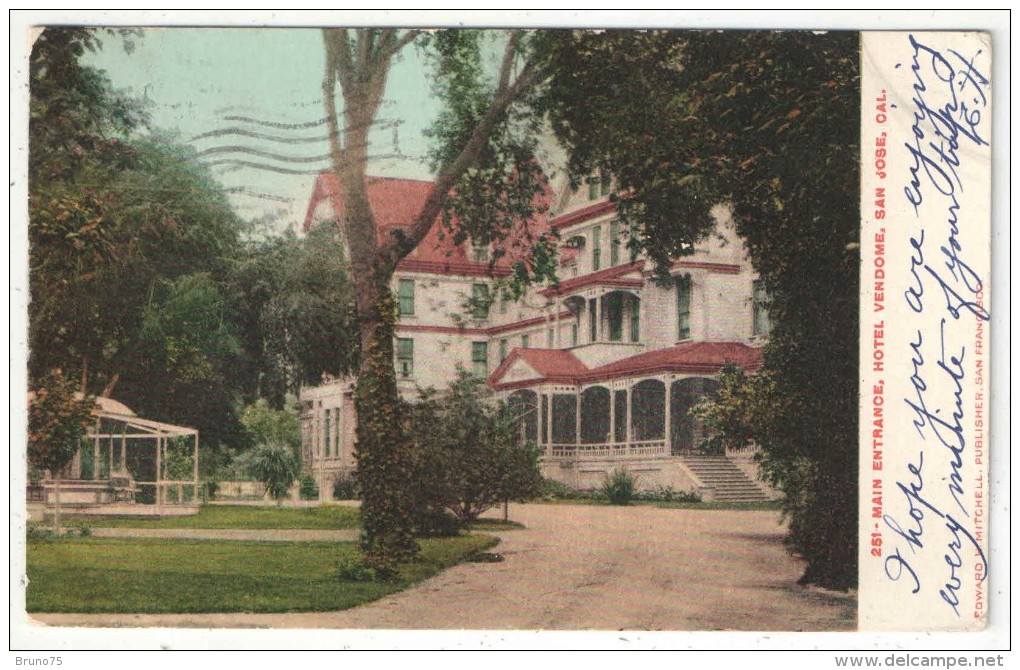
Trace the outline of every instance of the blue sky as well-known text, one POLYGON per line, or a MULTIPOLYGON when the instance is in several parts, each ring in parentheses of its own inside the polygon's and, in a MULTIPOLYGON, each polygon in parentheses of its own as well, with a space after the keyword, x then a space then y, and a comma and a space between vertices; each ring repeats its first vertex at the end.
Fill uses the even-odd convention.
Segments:
MULTIPOLYGON (((195 148, 227 190, 238 212, 247 218, 269 213, 277 217, 279 229, 303 219, 315 174, 285 174, 281 170, 313 172, 328 167, 325 125, 315 125, 325 117, 321 91, 324 67, 323 42, 319 29, 269 28, 170 28, 145 29, 128 54, 119 38, 104 35, 102 51, 88 57, 89 63, 105 71, 114 86, 146 101, 153 128, 173 133, 177 140, 195 148), (238 161, 262 166, 239 165, 238 161)), ((371 174, 428 179, 423 132, 438 114, 438 104, 431 97, 426 70, 413 47, 406 48, 391 72, 377 130, 373 134, 371 174)))

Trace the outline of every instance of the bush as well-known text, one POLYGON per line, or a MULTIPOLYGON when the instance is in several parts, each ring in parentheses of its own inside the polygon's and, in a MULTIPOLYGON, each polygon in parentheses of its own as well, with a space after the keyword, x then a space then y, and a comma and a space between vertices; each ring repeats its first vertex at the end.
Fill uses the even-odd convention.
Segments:
POLYGON ((620 467, 616 467, 611 473, 607 475, 601 489, 601 491, 611 504, 618 505, 629 505, 635 495, 637 483, 636 479, 626 468, 620 467))
POLYGON ((314 500, 319 498, 319 488, 315 480, 310 474, 303 473, 300 478, 299 490, 301 499, 304 500, 314 500))
POLYGON ((297 478, 299 473, 299 467, 297 459, 291 450, 285 447, 271 446, 265 445, 255 449, 251 460, 250 473, 254 478, 264 484, 267 492, 274 500, 281 501, 285 498, 291 486, 297 478))
POLYGON ((538 497, 545 500, 576 500, 590 498, 592 493, 579 490, 552 479, 544 479, 542 483, 538 497))
POLYGON ((355 500, 360 499, 360 490, 357 480, 356 473, 352 472, 349 476, 342 475, 335 479, 333 483, 332 495, 335 500, 355 500))
POLYGON ((374 568, 366 564, 360 556, 342 556, 337 565, 336 575, 338 579, 346 581, 365 582, 375 581, 378 576, 374 568))
POLYGON ((413 493, 417 533, 448 534, 453 532, 453 522, 458 528, 469 524, 485 511, 504 502, 527 500, 541 493, 542 481, 538 461, 540 452, 534 444, 521 445, 518 418, 505 404, 493 402, 489 390, 482 380, 462 370, 446 392, 425 391, 417 404, 410 406, 405 414, 408 434, 413 437, 413 466, 418 476, 413 493))
POLYGON ((637 500, 651 502, 674 502, 701 503, 701 496, 696 492, 677 491, 671 486, 658 485, 653 489, 637 492, 633 498, 637 500))

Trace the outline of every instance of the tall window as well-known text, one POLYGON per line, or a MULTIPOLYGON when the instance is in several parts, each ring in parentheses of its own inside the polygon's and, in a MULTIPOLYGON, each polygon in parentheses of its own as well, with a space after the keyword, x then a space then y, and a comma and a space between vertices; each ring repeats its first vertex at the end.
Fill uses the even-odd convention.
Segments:
POLYGON ((592 265, 593 271, 599 270, 601 266, 601 226, 595 226, 592 231, 592 265))
POLYGON ((324 456, 328 457, 332 455, 332 432, 331 427, 332 409, 326 409, 324 413, 324 424, 323 428, 324 444, 324 456))
POLYGON ((610 260, 610 265, 614 267, 620 263, 620 245, 621 245, 619 237, 620 231, 620 224, 616 221, 612 221, 610 224, 610 241, 611 245, 610 250, 611 255, 610 260))
POLYGON ((500 362, 505 361, 508 356, 508 340, 504 338, 499 341, 499 354, 500 362))
POLYGON ((691 335, 691 280, 689 274, 675 278, 677 302, 678 339, 683 340, 690 339, 691 335))
POLYGON ((640 338, 640 302, 637 298, 631 297, 629 301, 630 309, 630 342, 639 342, 640 338))
POLYGON ((472 314, 475 319, 484 319, 488 318, 490 300, 489 297, 489 289, 488 284, 479 284, 472 285, 472 303, 473 307, 472 314))
POLYGON ((598 329, 597 299, 591 298, 588 302, 589 324, 589 342, 593 343, 597 341, 598 329))
POLYGON ((579 323, 575 322, 571 324, 571 346, 575 347, 578 346, 579 340, 579 323))
POLYGON ((554 346, 555 337, 554 333, 554 329, 551 328, 547 330, 547 348, 553 348, 554 346))
POLYGON ((475 375, 483 378, 488 375, 487 346, 487 342, 472 342, 472 369, 475 375))
POLYGON ((413 279, 400 279, 398 283, 398 308, 400 316, 414 315, 415 311, 415 284, 413 279))
POLYGON ((411 338, 397 338, 397 373, 399 377, 410 378, 414 373, 414 340, 411 338))
POLYGON ((764 337, 769 335, 771 328, 771 324, 769 316, 769 308, 770 298, 765 288, 764 282, 760 280, 753 281, 753 335, 759 337, 764 337))
POLYGON ((530 339, 528 334, 525 334, 521 336, 521 346, 524 348, 528 348, 530 339))

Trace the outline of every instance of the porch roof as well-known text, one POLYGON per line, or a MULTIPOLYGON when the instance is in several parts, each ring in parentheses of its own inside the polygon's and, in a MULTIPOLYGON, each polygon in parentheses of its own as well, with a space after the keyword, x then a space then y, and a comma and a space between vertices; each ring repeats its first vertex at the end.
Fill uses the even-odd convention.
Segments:
POLYGON ((543 296, 548 297, 567 294, 591 286, 603 286, 615 288, 636 289, 641 289, 645 283, 641 273, 644 267, 644 261, 637 261, 608 268, 563 281, 539 291, 543 296), (635 276, 628 277, 631 273, 635 276))
POLYGON ((590 369, 570 351, 553 349, 514 349, 508 358, 489 377, 490 385, 498 389, 522 388, 543 383, 576 384, 580 385, 631 377, 638 377, 662 373, 715 374, 729 361, 752 373, 761 366, 762 347, 754 347, 738 342, 686 342, 674 346, 631 356, 612 363, 590 369), (523 378, 518 375, 506 375, 521 359, 536 373, 523 378))

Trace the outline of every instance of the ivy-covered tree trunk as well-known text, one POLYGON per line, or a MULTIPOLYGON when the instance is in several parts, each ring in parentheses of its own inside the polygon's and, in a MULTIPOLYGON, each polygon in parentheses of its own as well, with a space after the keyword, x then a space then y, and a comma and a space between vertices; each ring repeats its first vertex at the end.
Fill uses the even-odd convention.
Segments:
POLYGON ((364 281, 359 288, 359 311, 362 355, 355 399, 358 419, 356 453, 362 498, 361 514, 362 528, 361 544, 366 560, 378 571, 391 574, 397 562, 413 557, 418 550, 413 534, 412 498, 409 484, 412 480, 409 443, 400 420, 400 409, 393 359, 393 341, 395 313, 392 295, 387 285, 379 281, 373 282, 364 281))

